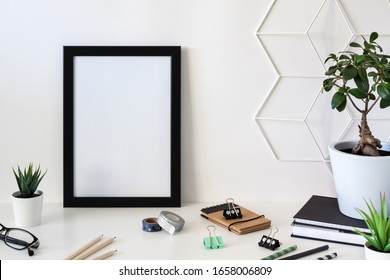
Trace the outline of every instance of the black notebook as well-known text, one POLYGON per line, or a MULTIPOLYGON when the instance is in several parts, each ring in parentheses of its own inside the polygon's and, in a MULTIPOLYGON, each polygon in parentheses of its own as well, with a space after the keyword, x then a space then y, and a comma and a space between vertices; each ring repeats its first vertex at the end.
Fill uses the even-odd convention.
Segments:
POLYGON ((364 237, 359 234, 346 230, 314 226, 310 225, 300 224, 293 222, 292 227, 292 232, 291 236, 294 237, 326 241, 344 244, 351 245, 363 246, 366 241, 364 237))
POLYGON ((295 223, 316 226, 338 229, 353 231, 356 227, 357 228, 365 232, 370 232, 367 226, 363 220, 361 220, 349 217, 341 213, 339 209, 337 198, 313 195, 301 209, 297 212, 293 218, 295 223))

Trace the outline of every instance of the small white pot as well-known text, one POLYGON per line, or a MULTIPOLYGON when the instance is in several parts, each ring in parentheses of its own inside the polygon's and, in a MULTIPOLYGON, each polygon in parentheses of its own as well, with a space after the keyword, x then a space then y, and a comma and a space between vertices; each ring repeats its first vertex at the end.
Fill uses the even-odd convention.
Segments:
MULTIPOLYGON (((356 219, 363 219, 355 209, 356 207, 367 212, 367 207, 364 200, 372 201, 376 209, 380 209, 380 192, 385 193, 388 198, 390 198, 390 181, 389 177, 390 171, 390 156, 385 156, 375 157, 356 155, 343 152, 340 150, 351 148, 355 146, 357 142, 347 141, 334 143, 328 147, 329 149, 333 176, 340 210, 343 214, 356 219)), ((390 150, 390 143, 383 143, 383 150, 390 150)), ((390 199, 387 199, 388 215, 390 211, 390 199)))
POLYGON ((364 246, 365 254, 365 259, 368 260, 390 260, 390 253, 381 252, 374 250, 371 244, 367 242, 366 242, 364 246))
POLYGON ((42 210, 43 200, 43 192, 39 190, 35 192, 36 196, 29 198, 21 198, 17 196, 21 193, 18 191, 12 194, 12 201, 14 214, 15 222, 18 227, 30 227, 38 225, 41 223, 42 210))

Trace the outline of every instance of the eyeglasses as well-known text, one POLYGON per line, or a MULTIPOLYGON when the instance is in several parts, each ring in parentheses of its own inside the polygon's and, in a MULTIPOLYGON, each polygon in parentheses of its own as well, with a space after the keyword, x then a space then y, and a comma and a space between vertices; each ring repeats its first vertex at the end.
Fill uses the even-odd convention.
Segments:
POLYGON ((37 249, 40 244, 38 238, 28 231, 23 229, 17 228, 8 228, 0 224, 0 240, 3 240, 6 245, 16 250, 23 250, 27 249, 29 256, 33 256, 34 252, 31 248, 37 249))

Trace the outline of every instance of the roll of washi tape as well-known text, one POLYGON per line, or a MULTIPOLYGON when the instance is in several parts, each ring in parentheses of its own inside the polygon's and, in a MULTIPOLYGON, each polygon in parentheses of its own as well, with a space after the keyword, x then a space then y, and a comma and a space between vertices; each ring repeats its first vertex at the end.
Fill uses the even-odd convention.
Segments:
POLYGON ((163 229, 167 231, 172 235, 177 232, 181 231, 183 227, 185 222, 183 218, 176 214, 168 211, 162 211, 158 217, 157 222, 163 229))
POLYGON ((142 221, 142 227, 143 231, 150 232, 155 232, 160 231, 162 230, 161 226, 157 223, 157 218, 147 218, 142 221))

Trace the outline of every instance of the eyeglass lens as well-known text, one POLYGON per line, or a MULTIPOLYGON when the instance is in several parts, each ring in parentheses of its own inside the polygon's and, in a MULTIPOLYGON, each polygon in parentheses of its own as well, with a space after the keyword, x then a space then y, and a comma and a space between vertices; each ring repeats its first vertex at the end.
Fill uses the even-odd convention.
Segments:
POLYGON ((34 240, 34 238, 29 232, 22 230, 16 229, 13 229, 9 230, 4 239, 5 243, 12 248, 20 250, 20 249, 24 249, 28 247, 34 240))

